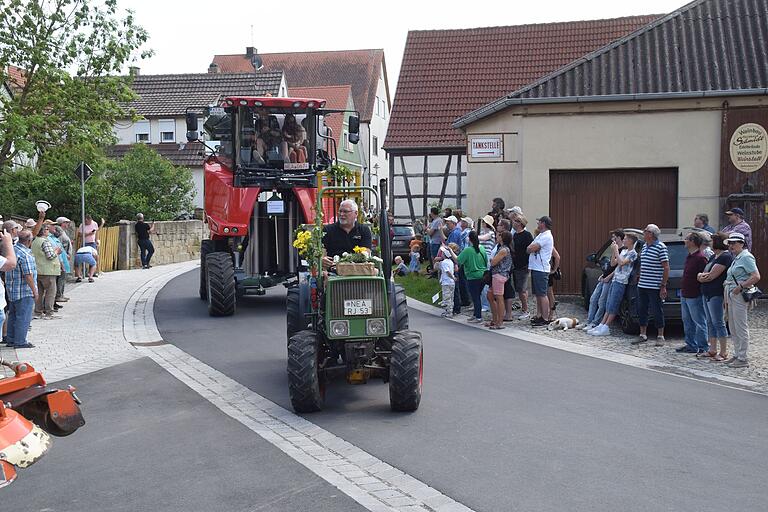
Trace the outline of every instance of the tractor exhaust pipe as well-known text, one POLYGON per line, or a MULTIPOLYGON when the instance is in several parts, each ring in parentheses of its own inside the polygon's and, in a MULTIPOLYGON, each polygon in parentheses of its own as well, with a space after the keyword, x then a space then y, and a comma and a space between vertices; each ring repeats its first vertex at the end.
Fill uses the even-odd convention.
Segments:
POLYGON ((391 246, 390 227, 388 223, 388 213, 387 200, 388 194, 387 183, 387 179, 381 178, 379 184, 379 203, 380 207, 379 232, 380 239, 381 255, 383 262, 383 269, 387 288, 387 292, 391 294, 392 290, 392 284, 391 280, 392 270, 392 257, 391 246))

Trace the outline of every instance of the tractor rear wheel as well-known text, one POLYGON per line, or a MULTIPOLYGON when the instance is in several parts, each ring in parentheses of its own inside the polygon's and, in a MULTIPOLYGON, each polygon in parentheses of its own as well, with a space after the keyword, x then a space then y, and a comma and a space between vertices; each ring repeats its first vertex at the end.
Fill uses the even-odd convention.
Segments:
POLYGON ((407 299, 405 291, 403 287, 399 285, 394 285, 394 290, 392 304, 393 312, 393 316, 391 324, 391 329, 394 331, 403 331, 408 330, 409 326, 407 299))
POLYGON ((208 298, 208 308, 210 316, 230 316, 235 313, 236 303, 236 282, 234 274, 234 267, 230 254, 225 252, 215 252, 207 255, 206 260, 206 266, 208 298))
POLYGON ((423 347, 420 333, 408 330, 394 333, 392 337, 392 350, 390 359, 389 380, 390 406, 393 411, 414 411, 418 409, 422 393, 423 375, 423 347))
POLYGON ((200 277, 199 294, 201 300, 207 300, 208 296, 206 262, 207 255, 215 251, 215 240, 206 239, 201 241, 200 255, 201 261, 199 275, 200 277))
POLYGON ((320 344, 320 338, 318 333, 308 330, 302 330, 291 336, 288 342, 288 363, 289 393, 293 409, 298 413, 304 413, 320 411, 323 407, 325 391, 325 379, 319 374, 320 344))

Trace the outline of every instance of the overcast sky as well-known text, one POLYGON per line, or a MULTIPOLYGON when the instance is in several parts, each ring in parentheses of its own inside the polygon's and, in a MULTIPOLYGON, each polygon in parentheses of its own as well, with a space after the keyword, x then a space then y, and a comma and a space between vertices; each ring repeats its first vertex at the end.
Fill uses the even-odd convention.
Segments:
POLYGON ((630 15, 668 13, 684 5, 684 0, 585 0, 580 2, 571 0, 507 1, 479 0, 464 3, 429 0, 342 1, 338 0, 315 1, 295 0, 290 1, 220 0, 212 2, 169 0, 119 0, 119 6, 135 11, 137 20, 150 34, 149 47, 155 51, 155 56, 137 63, 143 74, 205 72, 214 55, 244 53, 246 46, 255 46, 261 53, 378 48, 384 48, 390 86, 393 97, 407 34, 411 30, 467 28, 610 18, 630 15))

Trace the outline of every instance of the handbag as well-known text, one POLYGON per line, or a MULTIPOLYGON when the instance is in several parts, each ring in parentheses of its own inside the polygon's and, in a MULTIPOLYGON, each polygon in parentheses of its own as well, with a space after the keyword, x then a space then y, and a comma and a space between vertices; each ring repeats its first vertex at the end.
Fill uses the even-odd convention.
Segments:
MULTIPOLYGON (((742 289, 741 295, 743 300, 747 303, 750 303, 755 300, 761 298, 763 293, 755 284, 747 289, 742 289)), ((736 285, 741 287, 741 285, 736 281, 735 277, 731 277, 736 285)))
POLYGON ((482 283, 485 285, 490 286, 492 282, 491 272, 489 270, 485 270, 483 274, 482 279, 482 283))
POLYGON ((552 278, 555 280, 561 280, 562 278, 562 274, 561 269, 559 266, 552 275, 552 278))

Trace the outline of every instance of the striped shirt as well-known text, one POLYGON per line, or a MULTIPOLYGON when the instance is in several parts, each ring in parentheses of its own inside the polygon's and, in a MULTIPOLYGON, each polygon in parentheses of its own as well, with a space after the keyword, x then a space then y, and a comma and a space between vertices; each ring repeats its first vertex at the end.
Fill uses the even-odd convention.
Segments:
POLYGON ((724 227, 721 231, 724 233, 729 234, 733 232, 741 233, 745 238, 745 246, 747 250, 751 250, 752 236, 752 232, 751 227, 746 221, 742 220, 740 223, 733 225, 728 225, 724 227))
POLYGON ((638 284, 638 288, 651 289, 660 289, 662 284, 664 271, 662 263, 669 261, 669 257, 668 250, 665 244, 657 240, 653 244, 645 245, 641 251, 640 264, 640 276, 638 284))
POLYGON ((33 297, 33 291, 26 282, 25 275, 33 275, 33 282, 37 282, 37 273, 35 260, 31 250, 27 248, 20 243, 14 244, 14 249, 17 259, 17 265, 13 270, 6 272, 6 286, 9 299, 13 302, 20 300, 25 297, 33 297))

